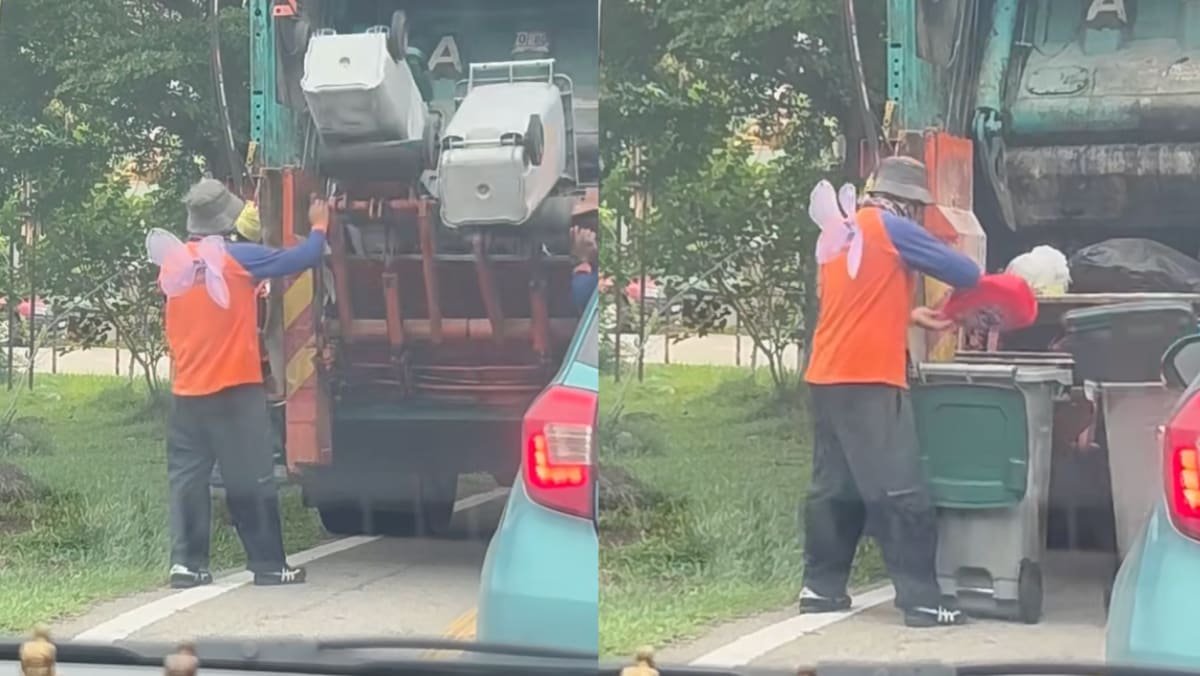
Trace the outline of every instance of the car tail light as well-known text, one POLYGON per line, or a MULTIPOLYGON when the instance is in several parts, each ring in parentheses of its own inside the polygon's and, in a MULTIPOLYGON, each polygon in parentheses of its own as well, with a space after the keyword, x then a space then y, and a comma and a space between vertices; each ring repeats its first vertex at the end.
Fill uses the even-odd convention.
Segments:
POLYGON ((594 429, 598 402, 596 393, 560 385, 550 387, 537 398, 524 416, 523 437, 526 448, 524 474, 527 488, 532 499, 545 507, 576 516, 591 519, 594 515, 595 448, 594 429))
POLYGON ((1166 499, 1171 521, 1180 532, 1189 537, 1200 539, 1200 450, 1200 397, 1192 395, 1179 409, 1165 427, 1162 434, 1163 443, 1166 499))

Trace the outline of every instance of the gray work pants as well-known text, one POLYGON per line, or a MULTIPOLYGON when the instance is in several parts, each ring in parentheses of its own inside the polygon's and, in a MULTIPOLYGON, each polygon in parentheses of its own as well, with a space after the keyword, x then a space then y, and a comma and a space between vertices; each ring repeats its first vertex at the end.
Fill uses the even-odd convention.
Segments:
POLYGON ((173 397, 168 436, 169 521, 171 537, 171 563, 184 565, 192 569, 209 567, 211 527, 211 496, 209 483, 215 462, 221 473, 229 511, 247 556, 247 568, 255 572, 278 571, 285 565, 285 559, 277 490, 274 478, 273 446, 265 390, 262 385, 244 385, 229 388, 210 395, 173 397))
POLYGON ((920 606, 936 607, 941 598, 936 578, 936 514, 921 466, 909 392, 891 385, 811 385, 811 410, 814 426, 812 480, 804 509, 805 549, 805 586, 825 597, 845 595, 853 557, 863 532, 875 538, 882 551, 884 562, 896 590, 896 605, 901 608, 920 606))

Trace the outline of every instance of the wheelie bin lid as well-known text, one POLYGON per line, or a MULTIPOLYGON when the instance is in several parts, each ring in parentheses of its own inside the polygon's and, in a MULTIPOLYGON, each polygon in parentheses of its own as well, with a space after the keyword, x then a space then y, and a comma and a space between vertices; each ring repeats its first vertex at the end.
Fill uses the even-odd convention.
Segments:
POLYGON ((1186 315, 1194 314, 1195 310, 1192 303, 1182 299, 1178 300, 1155 299, 1124 302, 1072 309, 1063 314, 1063 322, 1069 328, 1081 329, 1096 328, 1109 325, 1113 320, 1121 316, 1168 312, 1186 315))
POLYGON ((917 370, 918 380, 923 383, 932 380, 943 382, 950 381, 969 383, 973 382, 990 383, 1039 383, 1054 382, 1069 388, 1073 382, 1073 375, 1070 369, 1048 365, 1016 364, 973 364, 957 362, 925 362, 918 365, 917 370))

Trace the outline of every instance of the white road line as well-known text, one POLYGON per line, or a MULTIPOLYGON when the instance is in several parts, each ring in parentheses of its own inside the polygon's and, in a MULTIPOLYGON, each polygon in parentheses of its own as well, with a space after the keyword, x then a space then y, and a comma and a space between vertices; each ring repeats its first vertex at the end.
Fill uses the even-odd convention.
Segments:
POLYGON ((457 501, 455 505, 455 512, 464 511, 486 503, 510 493, 508 488, 496 488, 489 491, 467 497, 457 501))
POLYGON ((846 611, 836 613, 799 615, 763 628, 741 637, 691 662, 691 665, 718 668, 732 668, 744 666, 774 650, 804 635, 812 633, 849 618, 872 607, 891 601, 894 597, 894 588, 890 584, 855 596, 855 606, 846 611))
MULTIPOLYGON (((131 635, 174 614, 244 586, 253 581, 250 571, 242 571, 219 578, 209 585, 177 591, 128 611, 75 635, 72 639, 79 641, 109 643, 125 639, 131 635)), ((301 565, 378 540, 380 536, 353 536, 339 539, 290 555, 289 562, 301 565)), ((454 512, 465 511, 496 499, 509 493, 507 488, 497 488, 486 492, 466 497, 456 502, 454 512)))

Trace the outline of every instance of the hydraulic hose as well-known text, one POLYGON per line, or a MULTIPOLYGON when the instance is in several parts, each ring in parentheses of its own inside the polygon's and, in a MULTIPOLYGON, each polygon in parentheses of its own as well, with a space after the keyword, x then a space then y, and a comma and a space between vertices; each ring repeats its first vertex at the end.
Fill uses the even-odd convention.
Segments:
POLYGON ((223 138, 223 150, 228 164, 229 176, 235 183, 239 191, 244 197, 246 182, 244 167, 238 159, 234 140, 221 57, 219 7, 220 0, 211 0, 209 15, 210 61, 213 81, 221 122, 223 138))
POLYGON ((851 69, 855 85, 856 102, 862 120, 870 155, 871 166, 876 166, 880 159, 879 124, 871 111, 869 98, 857 32, 857 23, 854 5, 854 0, 844 0, 843 12, 851 69))

